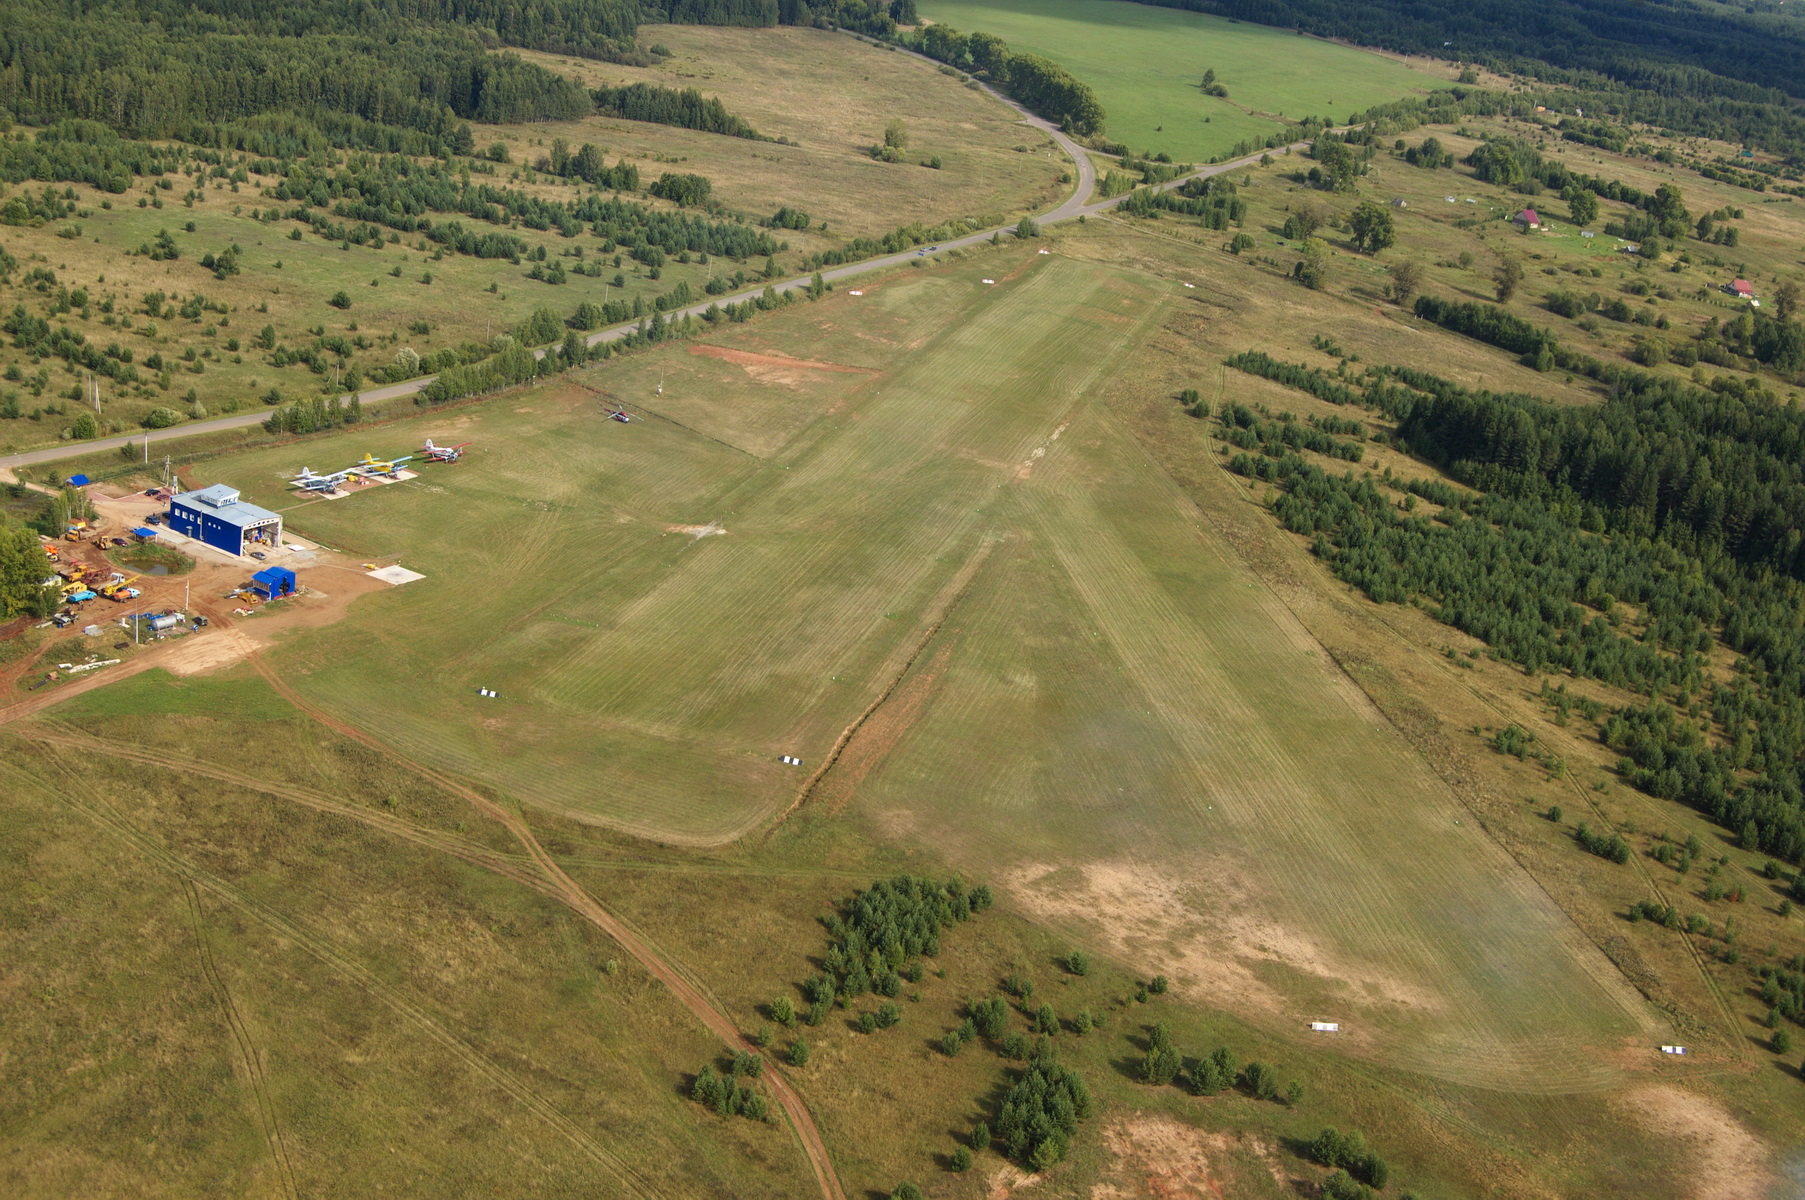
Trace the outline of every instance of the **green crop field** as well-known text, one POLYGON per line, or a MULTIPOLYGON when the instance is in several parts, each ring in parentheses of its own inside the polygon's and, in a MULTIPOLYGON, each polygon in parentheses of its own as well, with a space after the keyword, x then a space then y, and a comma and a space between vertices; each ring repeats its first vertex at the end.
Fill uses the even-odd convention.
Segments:
POLYGON ((817 802, 835 807, 856 790, 855 813, 996 879, 1046 919, 1130 956, 1162 955, 1193 993, 1280 1028, 1316 1017, 1350 1021, 1348 1048, 1466 1083, 1567 1091, 1611 1086, 1617 1070, 1581 1048, 1654 1035, 1647 1017, 1547 898, 1468 822, 1453 799, 1264 593, 1096 402, 1101 382, 1130 360, 1176 301, 1173 284, 1147 275, 1013 249, 946 271, 906 272, 868 288, 509 400, 220 461, 216 475, 262 502, 286 506, 294 529, 362 555, 394 555, 429 578, 359 602, 343 625, 291 639, 271 660, 305 695, 413 755, 502 788, 527 803, 660 841, 720 844, 756 829, 785 808, 847 727, 902 674, 896 694, 861 728, 817 802), (348 500, 293 503, 278 481, 307 461, 398 453, 426 437, 475 441, 463 462, 348 500), (608 422, 603 400, 627 401, 639 420, 608 422))
POLYGON ((1226 152, 1244 139, 1263 139, 1305 116, 1330 117, 1339 122, 1351 112, 1445 84, 1445 76, 1413 68, 1391 58, 1270 27, 1117 0, 928 0, 920 9, 924 17, 967 31, 998 34, 1016 50, 1041 54, 1061 64, 1096 91, 1107 112, 1106 134, 1136 150, 1165 151, 1182 161, 1201 161, 1226 152), (1227 98, 1206 97, 1198 87, 1205 69, 1213 69, 1228 91, 1227 98))

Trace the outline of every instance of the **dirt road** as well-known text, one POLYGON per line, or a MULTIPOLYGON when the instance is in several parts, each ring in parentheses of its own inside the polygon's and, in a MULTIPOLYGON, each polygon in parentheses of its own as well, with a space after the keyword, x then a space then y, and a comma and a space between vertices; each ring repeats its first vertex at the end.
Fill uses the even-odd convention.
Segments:
MULTIPOLYGON (((363 731, 335 719, 308 703, 271 669, 259 654, 253 654, 250 661, 276 691, 302 712, 336 732, 372 748, 468 802, 509 831, 536 866, 548 887, 538 889, 560 902, 610 936, 729 1047, 737 1051, 754 1049, 733 1021, 707 998, 684 974, 575 882, 543 847, 521 816, 465 785, 404 756, 363 731)), ((804 1101, 774 1063, 768 1063, 764 1078, 795 1132, 819 1182, 824 1200, 847 1200, 828 1150, 804 1101)))

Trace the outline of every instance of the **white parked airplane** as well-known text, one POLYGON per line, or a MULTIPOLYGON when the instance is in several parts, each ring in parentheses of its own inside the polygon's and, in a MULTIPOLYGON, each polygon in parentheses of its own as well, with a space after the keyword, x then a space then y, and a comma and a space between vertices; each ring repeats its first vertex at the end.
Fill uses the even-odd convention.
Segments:
POLYGON ((305 491, 329 492, 335 490, 340 483, 351 475, 351 471, 343 471, 327 475, 319 475, 305 467, 290 482, 298 485, 305 491))
POLYGON ((436 446, 431 439, 427 439, 421 452, 427 460, 438 462, 455 462, 460 458, 462 453, 471 443, 467 442, 453 446, 436 446))

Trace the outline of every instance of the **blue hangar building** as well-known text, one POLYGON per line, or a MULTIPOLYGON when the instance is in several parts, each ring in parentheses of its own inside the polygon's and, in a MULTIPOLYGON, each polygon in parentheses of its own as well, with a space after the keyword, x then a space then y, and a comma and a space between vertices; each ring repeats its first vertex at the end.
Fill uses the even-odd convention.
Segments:
POLYGON ((238 491, 221 483, 197 490, 176 495, 171 502, 168 523, 171 530, 232 554, 245 555, 254 549, 275 546, 281 539, 282 517, 278 514, 240 500, 238 491))

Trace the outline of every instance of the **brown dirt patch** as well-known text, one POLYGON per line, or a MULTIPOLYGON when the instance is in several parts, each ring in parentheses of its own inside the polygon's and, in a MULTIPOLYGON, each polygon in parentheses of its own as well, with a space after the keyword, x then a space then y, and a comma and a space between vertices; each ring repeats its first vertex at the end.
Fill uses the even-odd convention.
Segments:
POLYGON ((1012 1165, 1006 1163, 988 1175, 986 1195, 990 1200, 1004 1200, 1018 1192, 1032 1187, 1043 1179, 1041 1175, 1027 1173, 1012 1165))
POLYGON ((178 675, 184 676, 202 674, 238 662, 256 649, 256 642, 240 630, 233 628, 217 628, 206 633, 184 637, 163 651, 157 664, 178 675))
POLYGON ((948 644, 941 647, 926 665, 908 677, 888 701, 876 710, 842 752, 833 771, 824 777, 816 796, 825 814, 836 814, 843 808, 872 769, 882 762, 916 721, 935 693, 939 679, 951 657, 953 646, 948 644))
MULTIPOLYGON (((1275 917, 1269 899, 1254 892, 1234 862, 1205 854, 1195 861, 1196 874, 1182 879, 1149 862, 1124 860, 1071 865, 1027 864, 1005 874, 1004 881, 1015 900, 1030 914, 1062 925, 1089 927, 1112 954, 1128 963, 1164 963, 1178 992, 1208 1004, 1256 1010, 1291 1025, 1318 1014, 1298 1012, 1292 1001, 1261 977, 1260 967, 1269 963, 1346 987, 1349 1000, 1420 1012, 1443 1009, 1442 998, 1338 955, 1306 932, 1275 917), (1207 895, 1198 891, 1194 879, 1211 879, 1207 895)), ((1345 1028, 1340 1036, 1349 1047, 1369 1047, 1367 1031, 1345 1028)))
POLYGON ((1769 1148, 1737 1120, 1719 1101, 1672 1084, 1654 1084, 1634 1089, 1621 1097, 1619 1104, 1635 1122, 1657 1136, 1685 1143, 1693 1170, 1688 1172, 1692 1190, 1681 1193, 1693 1200, 1760 1200, 1773 1194, 1778 1182, 1769 1148))
POLYGON ((712 358, 749 368, 773 368, 781 370, 809 370, 866 375, 878 374, 875 369, 821 361, 800 359, 781 354, 753 352, 705 344, 692 344, 689 348, 690 354, 712 358))
POLYGON ((1216 1200, 1261 1189, 1246 1178, 1250 1169, 1267 1171, 1282 1189, 1288 1184, 1278 1160, 1276 1148, 1269 1140, 1244 1132, 1211 1132, 1187 1125, 1171 1117, 1148 1115, 1119 1120, 1104 1128, 1101 1141, 1114 1158, 1090 1193, 1091 1200, 1128 1200, 1145 1196, 1168 1200, 1216 1200))
POLYGON ((716 522, 711 522, 706 524, 668 524, 664 526, 666 533, 680 533, 688 535, 694 541, 704 537, 725 535, 727 531, 716 522))

